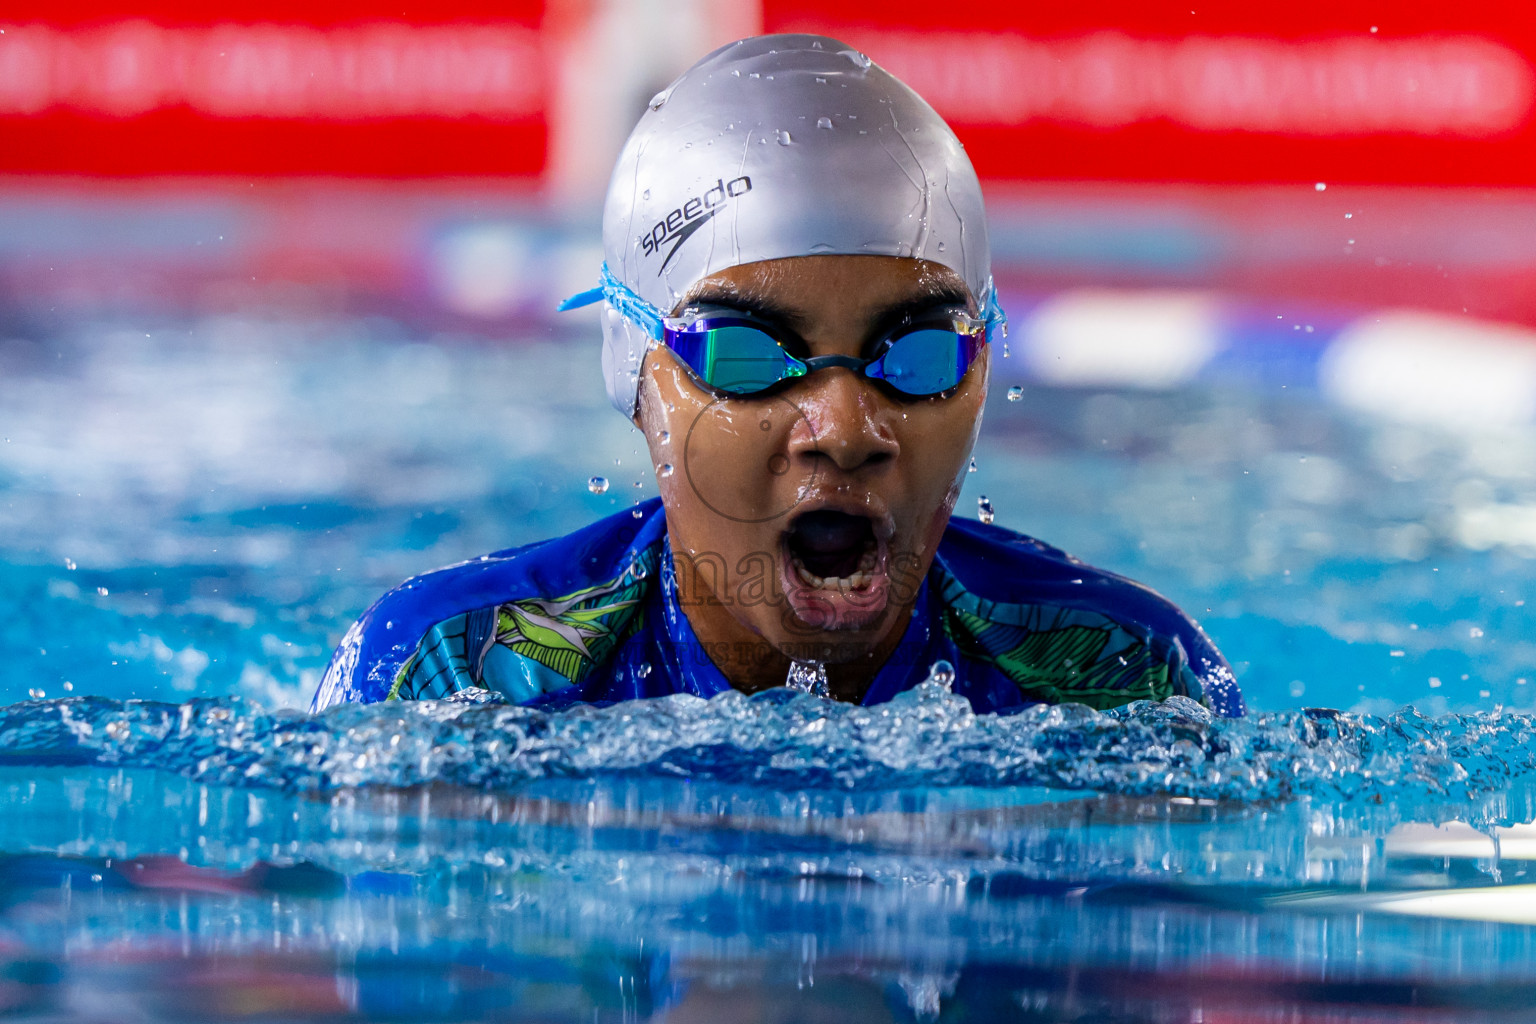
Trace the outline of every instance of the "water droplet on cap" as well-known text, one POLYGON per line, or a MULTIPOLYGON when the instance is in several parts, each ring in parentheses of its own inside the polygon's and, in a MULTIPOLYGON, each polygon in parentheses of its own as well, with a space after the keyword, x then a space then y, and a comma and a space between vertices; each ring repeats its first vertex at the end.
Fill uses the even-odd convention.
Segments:
POLYGON ((587 487, 590 492, 594 494, 604 494, 609 488, 609 482, 607 478, 599 475, 593 475, 587 482, 587 487))
POLYGON ((651 192, 648 188, 642 192, 642 200, 649 200, 651 196, 651 192))
POLYGON ((849 49, 850 50, 839 51, 839 55, 847 58, 856 66, 861 69, 867 69, 871 67, 873 63, 871 59, 861 52, 849 49))
POLYGON ((789 146, 792 142, 791 134, 786 130, 781 129, 776 132, 776 136, 778 143, 782 146, 789 146))
POLYGON ((655 94, 651 99, 648 105, 649 109, 653 111, 660 109, 665 103, 668 97, 666 91, 664 90, 655 94))
POLYGON ((833 128, 833 124, 830 118, 825 116, 818 117, 817 124, 818 129, 827 129, 829 130, 833 128))

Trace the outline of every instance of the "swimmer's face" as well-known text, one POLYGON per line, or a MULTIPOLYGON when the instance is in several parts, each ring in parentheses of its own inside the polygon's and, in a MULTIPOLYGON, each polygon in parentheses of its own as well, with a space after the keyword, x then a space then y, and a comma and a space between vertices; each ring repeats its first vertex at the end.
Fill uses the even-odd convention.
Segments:
MULTIPOLYGON (((986 349, 957 388, 938 397, 906 398, 846 367, 825 368, 756 396, 724 396, 705 387, 666 347, 657 347, 645 359, 637 421, 646 436, 664 502, 683 608, 712 658, 739 689, 752 690, 782 684, 789 659, 825 661, 835 696, 856 700, 909 622, 910 609, 953 508, 980 423, 989 374, 986 349)), ((696 284, 683 305, 720 305, 774 321, 805 341, 800 357, 836 354, 868 358, 871 348, 902 315, 976 306, 961 279, 946 267, 913 258, 825 255, 757 262, 722 271, 696 284)))

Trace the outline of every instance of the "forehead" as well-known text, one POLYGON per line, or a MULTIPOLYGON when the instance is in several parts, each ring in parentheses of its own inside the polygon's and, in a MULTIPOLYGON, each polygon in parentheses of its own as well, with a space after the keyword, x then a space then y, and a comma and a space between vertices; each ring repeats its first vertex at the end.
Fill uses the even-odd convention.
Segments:
POLYGON ((975 302, 961 277, 947 266, 922 259, 872 255, 814 255, 754 262, 722 270, 695 283, 684 296, 682 305, 703 300, 720 300, 789 311, 808 318, 819 318, 835 312, 843 316, 877 315, 892 308, 933 303, 960 303, 975 311, 975 302))

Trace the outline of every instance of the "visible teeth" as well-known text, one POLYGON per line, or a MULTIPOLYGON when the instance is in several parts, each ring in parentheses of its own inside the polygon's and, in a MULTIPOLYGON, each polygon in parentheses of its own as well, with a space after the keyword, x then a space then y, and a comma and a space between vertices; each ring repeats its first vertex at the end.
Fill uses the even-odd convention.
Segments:
POLYGON ((874 577, 871 571, 875 566, 876 559, 873 554, 867 554, 860 562, 859 569, 847 577, 822 577, 810 572, 797 557, 792 560, 797 574, 804 583, 813 588, 843 591, 855 590, 867 588, 872 584, 874 577))

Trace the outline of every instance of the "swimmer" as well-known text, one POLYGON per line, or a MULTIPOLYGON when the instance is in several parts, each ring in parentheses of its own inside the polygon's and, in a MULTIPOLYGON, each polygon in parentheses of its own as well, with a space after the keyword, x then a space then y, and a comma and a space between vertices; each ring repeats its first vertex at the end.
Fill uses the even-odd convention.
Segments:
POLYGON ((1000 526, 952 517, 981 421, 994 347, 1006 322, 991 276, 987 228, 978 178, 954 133, 919 96, 856 50, 825 36, 781 35, 746 39, 712 52, 651 101, 619 157, 605 200, 600 285, 565 306, 602 302, 603 366, 610 401, 643 432, 661 496, 570 534, 419 576, 381 598, 344 636, 311 705, 496 694, 511 702, 548 706, 795 686, 838 700, 875 705, 934 677, 984 713, 1068 701, 1103 709, 1140 699, 1193 698, 1222 715, 1242 715, 1244 702, 1224 658, 1190 618, 1152 591, 1000 526))

